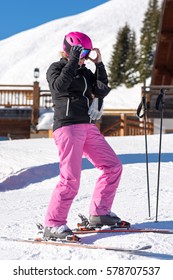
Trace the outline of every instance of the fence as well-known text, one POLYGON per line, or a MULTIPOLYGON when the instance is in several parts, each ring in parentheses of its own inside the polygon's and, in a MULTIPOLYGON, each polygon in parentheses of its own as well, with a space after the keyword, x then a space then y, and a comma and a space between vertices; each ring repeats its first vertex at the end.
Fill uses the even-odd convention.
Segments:
MULTIPOLYGON (((124 113, 122 113, 122 110, 112 110, 112 112, 111 117, 105 110, 105 113, 102 118, 101 124, 100 125, 100 129, 103 135, 108 136, 113 136, 140 135, 144 135, 145 131, 144 125, 144 121, 143 120, 139 120, 137 116, 136 117, 136 112, 135 110, 131 110, 131 112, 124 110, 124 113), (113 114, 115 115, 113 117, 112 113, 113 114)), ((146 123, 146 133, 149 134, 153 134, 153 122, 149 120, 146 123)))
MULTIPOLYGON (((7 108, 31 108, 32 110, 31 119, 32 125, 37 125, 39 116, 39 111, 40 107, 49 108, 53 107, 51 95, 49 90, 41 90, 37 81, 36 81, 31 85, 0 85, 0 107, 7 108)), ((136 116, 136 110, 105 110, 100 123, 98 125, 103 135, 108 136, 138 135, 144 135, 144 125, 143 121, 138 119, 136 116)), ((146 124, 147 133, 152 135, 153 131, 153 123, 148 120, 146 124)))
POLYGON ((40 90, 40 107, 49 108, 51 108, 53 104, 52 101, 51 95, 49 90, 40 90))
POLYGON ((29 107, 33 105, 33 86, 31 85, 0 85, 0 106, 10 107, 15 106, 29 107), (12 88, 12 89, 9 88, 13 87, 12 88))
POLYGON ((38 122, 39 115, 40 99, 40 90, 39 83, 34 81, 33 85, 0 85, 0 107, 11 108, 21 108, 25 107, 32 108, 32 112, 31 121, 35 126, 38 122))

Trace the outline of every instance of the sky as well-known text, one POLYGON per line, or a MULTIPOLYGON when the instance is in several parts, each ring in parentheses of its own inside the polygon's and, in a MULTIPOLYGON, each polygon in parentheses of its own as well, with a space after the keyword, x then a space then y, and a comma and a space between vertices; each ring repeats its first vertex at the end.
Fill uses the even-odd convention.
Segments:
POLYGON ((52 0, 47 1, 43 0, 16 0, 18 1, 10 0, 2 1, 1 0, 0 21, 0 41, 22 31, 24 31, 40 25, 55 19, 77 14, 95 7, 109 1, 110 0, 68 0, 64 1, 52 0))

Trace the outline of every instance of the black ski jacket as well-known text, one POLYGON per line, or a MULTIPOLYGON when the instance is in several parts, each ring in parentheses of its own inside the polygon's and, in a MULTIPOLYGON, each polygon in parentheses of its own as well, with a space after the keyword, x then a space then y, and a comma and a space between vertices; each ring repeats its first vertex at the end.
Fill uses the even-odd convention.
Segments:
POLYGON ((102 99, 107 95, 110 90, 107 86, 108 82, 107 74, 103 63, 101 62, 96 65, 96 69, 95 73, 94 73, 83 65, 83 66, 79 68, 78 63, 78 59, 74 59, 70 61, 62 57, 59 61, 51 64, 47 71, 47 79, 51 93, 54 106, 54 118, 53 131, 60 127, 74 124, 91 123, 90 118, 88 114, 88 110, 93 98, 93 94, 101 99, 102 99))

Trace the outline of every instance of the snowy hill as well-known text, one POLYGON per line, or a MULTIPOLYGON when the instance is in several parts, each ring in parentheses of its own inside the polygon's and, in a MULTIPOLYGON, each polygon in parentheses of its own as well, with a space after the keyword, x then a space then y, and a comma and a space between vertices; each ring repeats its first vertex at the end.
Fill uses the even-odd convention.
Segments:
MULTIPOLYGON (((37 222, 43 223, 46 210, 52 192, 58 182, 59 168, 59 162, 57 156, 57 150, 53 139, 32 139, 24 140, 4 141, 0 142, 0 156, 1 160, 0 169, 0 255, 0 260, 102 260, 106 261, 121 260, 173 260, 173 235, 165 235, 150 233, 128 234, 104 234, 100 236, 99 234, 90 234, 83 237, 84 242, 90 244, 124 247, 133 247, 146 244, 152 245, 152 248, 142 255, 131 255, 109 251, 92 250, 84 249, 47 247, 40 245, 22 244, 4 241, 3 236, 24 238, 34 237, 37 231, 35 224, 37 222)), ((106 139, 117 153, 123 164, 123 171, 122 178, 112 209, 116 213, 122 218, 127 220, 136 227, 159 228, 169 228, 173 229, 173 208, 172 204, 173 192, 172 184, 173 164, 173 135, 163 135, 161 165, 160 191, 158 223, 155 223, 156 195, 158 147, 159 139, 159 135, 153 135, 148 138, 149 148, 150 191, 151 199, 151 220, 148 216, 146 177, 144 136, 112 137, 106 139)), ((84 157, 83 159, 80 191, 75 199, 70 211, 68 219, 68 226, 74 228, 79 220, 78 213, 82 213, 88 217, 88 214, 90 201, 96 180, 100 174, 84 157)))
MULTIPOLYGON (((76 15, 55 20, 32 29, 18 34, 2 41, 0 41, 0 84, 32 84, 33 80, 33 72, 35 67, 39 67, 40 71, 40 77, 39 79, 41 88, 47 89, 46 72, 47 69, 52 62, 59 59, 59 53, 62 49, 62 42, 64 35, 71 31, 81 31, 88 34, 92 38, 94 46, 100 48, 102 53, 103 61, 107 67, 111 57, 112 47, 115 42, 117 31, 127 22, 136 31, 137 39, 139 42, 140 33, 140 29, 142 25, 143 17, 148 5, 149 0, 112 0, 108 2, 90 10, 76 15)), ((105 98, 104 109, 136 109, 141 99, 141 86, 140 84, 131 89, 128 89, 124 87, 120 87, 117 89, 110 92, 109 96, 105 98)), ((92 63, 88 61, 87 66, 93 70, 95 69, 92 63)), ((159 0, 159 4, 163 1, 159 0)))
MULTIPOLYGON (((127 22, 136 32, 139 41, 140 31, 144 14, 147 8, 149 0, 112 0, 95 8, 79 14, 55 20, 32 29, 28 31, 22 32, 0 42, 0 84, 29 84, 33 82, 33 71, 35 67, 39 67, 40 71, 40 81, 41 87, 47 88, 47 83, 45 79, 46 70, 51 63, 59 58, 59 52, 62 48, 62 42, 64 35, 71 31, 81 31, 88 34, 92 38, 94 46, 101 48, 104 63, 107 66, 111 56, 112 46, 114 44, 118 29, 123 26, 127 22)), ((91 62, 88 62, 90 67, 92 68, 91 62)))

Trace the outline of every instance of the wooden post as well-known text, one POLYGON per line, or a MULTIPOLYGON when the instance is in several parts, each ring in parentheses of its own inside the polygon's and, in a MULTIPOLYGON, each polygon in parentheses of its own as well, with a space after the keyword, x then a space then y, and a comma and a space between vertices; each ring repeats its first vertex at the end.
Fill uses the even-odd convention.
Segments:
POLYGON ((121 119, 120 128, 120 136, 124 136, 124 114, 120 114, 120 121, 121 119))
POLYGON ((33 101, 32 116, 32 123, 35 125, 39 124, 38 123, 39 114, 40 100, 40 91, 39 82, 35 81, 33 85, 33 101))
POLYGON ((127 136, 128 134, 128 129, 127 124, 128 126, 127 120, 127 116, 128 115, 124 114, 124 135, 122 136, 127 136))

